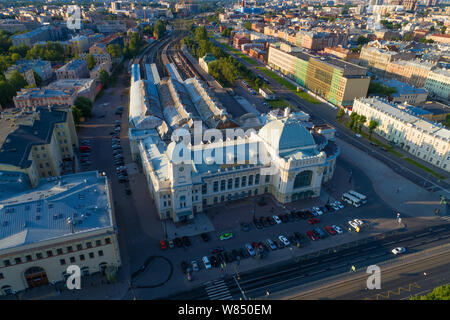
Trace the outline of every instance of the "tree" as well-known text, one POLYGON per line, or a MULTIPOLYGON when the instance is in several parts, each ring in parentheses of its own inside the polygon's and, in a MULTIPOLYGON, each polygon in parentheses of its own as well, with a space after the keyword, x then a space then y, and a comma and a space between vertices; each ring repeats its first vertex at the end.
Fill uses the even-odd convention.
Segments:
POLYGON ((77 124, 79 123, 81 118, 83 115, 82 111, 77 107, 75 105, 71 107, 72 111, 73 118, 75 123, 77 124))
POLYGON ((108 72, 102 69, 99 73, 99 78, 104 88, 106 88, 111 84, 112 80, 112 79, 108 72))
POLYGON ((446 30, 447 30, 447 26, 443 26, 440 28, 440 32, 443 34, 445 34, 446 30))
POLYGON ((410 300, 450 300, 450 285, 449 284, 441 286, 440 286, 434 289, 432 292, 422 296, 412 296, 411 295, 410 300))
POLYGON ((359 45, 363 45, 371 41, 367 38, 363 36, 360 36, 357 40, 357 44, 359 45))
POLYGON ((109 55, 113 58, 120 58, 122 54, 122 50, 119 44, 109 44, 107 47, 107 51, 109 55))
POLYGON ((379 123, 375 120, 370 120, 369 123, 368 127, 369 131, 369 139, 371 139, 371 136, 374 130, 378 127, 379 123))
POLYGON ((344 108, 340 108, 337 113, 336 118, 339 120, 341 120, 345 114, 345 112, 344 108))
POLYGON ((165 33, 166 29, 165 25, 164 24, 161 20, 157 20, 154 26, 154 31, 153 33, 155 38, 158 39, 165 33))
POLYGON ((360 115, 358 119, 359 126, 358 130, 360 134, 362 130, 362 126, 366 123, 367 119, 366 116, 362 115, 360 115))
POLYGON ((8 81, 12 88, 13 88, 14 92, 16 92, 23 88, 27 85, 27 83, 23 76, 16 70, 11 74, 11 75, 8 81))
POLYGON ((245 23, 245 28, 248 30, 252 30, 252 23, 248 21, 245 23))
POLYGON ((86 58, 88 66, 88 69, 91 70, 95 67, 96 63, 95 62, 94 56, 92 54, 88 54, 86 58))
POLYGON ((354 130, 356 127, 359 117, 359 116, 356 112, 352 112, 350 115, 349 128, 352 130, 354 130))
POLYGON ((202 26, 195 29, 195 39, 198 41, 203 40, 207 40, 208 38, 206 28, 203 26, 202 26))
POLYGON ((93 106, 91 101, 87 98, 82 96, 78 96, 75 101, 75 107, 79 109, 80 110, 83 117, 90 117, 92 112, 92 108, 93 106))

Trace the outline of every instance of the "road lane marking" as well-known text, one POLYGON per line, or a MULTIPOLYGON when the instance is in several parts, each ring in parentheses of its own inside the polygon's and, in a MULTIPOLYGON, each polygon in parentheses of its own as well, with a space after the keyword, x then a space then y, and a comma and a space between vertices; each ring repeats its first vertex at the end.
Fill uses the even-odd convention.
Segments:
POLYGON ((373 247, 368 248, 361 250, 363 251, 367 251, 377 248, 377 246, 375 246, 373 247))
POLYGON ((417 238, 430 234, 432 232, 428 232, 418 235, 414 236, 417 238))

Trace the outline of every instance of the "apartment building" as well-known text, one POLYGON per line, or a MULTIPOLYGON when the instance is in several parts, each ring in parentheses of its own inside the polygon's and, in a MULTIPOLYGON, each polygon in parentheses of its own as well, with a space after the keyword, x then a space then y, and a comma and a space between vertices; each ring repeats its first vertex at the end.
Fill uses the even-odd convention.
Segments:
POLYGON ((87 63, 87 61, 82 59, 74 59, 63 66, 56 71, 56 75, 58 80, 65 79, 75 79, 88 78, 89 76, 89 71, 87 63))
POLYGON ((413 105, 417 105, 422 103, 426 101, 428 94, 427 90, 423 88, 417 88, 408 84, 408 83, 403 82, 393 79, 387 80, 382 83, 388 87, 395 88, 397 92, 392 94, 390 100, 395 103, 407 103, 413 105))
POLYGON ((371 77, 366 76, 367 69, 345 61, 329 57, 325 58, 316 56, 302 52, 285 52, 279 47, 272 45, 269 47, 268 62, 269 66, 281 72, 299 84, 333 104, 339 106, 350 106, 355 98, 366 96, 371 77))
POLYGON ((296 35, 296 45, 313 51, 318 51, 322 50, 326 47, 334 47, 339 45, 344 46, 348 43, 347 34, 343 33, 316 32, 308 31, 299 31, 296 35))
POLYGON ((366 46, 362 47, 359 59, 365 62, 375 73, 383 75, 385 74, 387 67, 393 61, 401 59, 406 60, 411 60, 415 58, 415 54, 411 52, 407 52, 399 53, 394 51, 390 51, 374 47, 366 46))
POLYGON ((359 57, 359 53, 351 51, 351 50, 344 48, 342 46, 339 46, 335 47, 328 47, 324 48, 324 53, 327 54, 332 55, 343 60, 349 61, 354 59, 358 59, 359 57))
MULTIPOLYGON (((0 177, 0 222, 2 227, 0 233, 0 295, 10 295, 25 289, 46 286, 60 282, 64 285, 68 276, 67 267, 73 264, 81 268, 81 286, 87 285, 82 283, 87 275, 100 272, 108 276, 114 276, 121 264, 115 216, 110 185, 107 177, 96 172, 92 171, 58 177, 41 179, 36 187, 32 189, 26 188, 18 178, 16 183, 7 182, 5 177, 0 177)), ((8 177, 9 181, 15 177, 8 177)))
POLYGON ((16 70, 23 76, 29 85, 36 84, 34 73, 35 71, 44 82, 49 80, 54 76, 54 72, 49 61, 37 60, 18 60, 15 64, 9 67, 5 73, 6 79, 16 70))
POLYGON ((96 95, 97 90, 95 79, 62 79, 51 83, 47 86, 43 88, 25 88, 18 92, 13 99, 16 108, 20 108, 37 106, 60 105, 73 105, 77 96, 83 96, 89 98, 92 102, 96 95))
POLYGON ((70 43, 72 50, 73 53, 76 54, 80 54, 89 51, 89 45, 90 47, 89 39, 85 36, 79 35, 73 38, 68 41, 70 43))
POLYGON ((450 101, 450 70, 444 69, 436 69, 429 72, 426 80, 424 86, 429 92, 430 95, 448 102, 450 101))
POLYGON ((366 116, 367 120, 366 125, 372 120, 376 120, 379 125, 375 131, 380 135, 418 158, 444 170, 450 173, 450 130, 443 127, 404 110, 399 106, 377 97, 356 99, 354 102, 352 111, 356 112, 357 114, 366 116))
POLYGON ((408 83, 408 84, 418 88, 424 87, 427 78, 429 73, 436 65, 436 63, 431 61, 421 61, 416 59, 416 60, 407 61, 405 60, 398 60, 389 62, 386 68, 386 76, 391 77, 400 81, 408 83))
POLYGON ((70 106, 56 106, 48 107, 40 107, 17 109, 7 112, 3 112, 0 121, 1 132, 0 139, 1 144, 0 155, 0 171, 21 173, 26 174, 30 182, 31 186, 35 186, 40 178, 61 175, 63 170, 65 161, 72 161, 74 156, 74 151, 78 144, 72 113, 70 106))

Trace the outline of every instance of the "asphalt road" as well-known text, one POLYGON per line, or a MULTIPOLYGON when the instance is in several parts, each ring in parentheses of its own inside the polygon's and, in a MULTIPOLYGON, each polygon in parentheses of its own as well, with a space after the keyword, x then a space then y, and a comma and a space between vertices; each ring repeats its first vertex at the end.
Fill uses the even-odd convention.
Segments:
MULTIPOLYGON (((316 254, 305 256, 286 262, 276 264, 229 277, 223 279, 231 296, 235 299, 252 299, 265 297, 267 292, 273 294, 303 284, 311 283, 329 277, 348 273, 353 264, 359 269, 371 265, 397 258, 390 252, 394 247, 401 246, 408 248, 406 255, 439 245, 447 243, 450 236, 450 224, 445 225, 396 234, 380 239, 371 241, 361 245, 337 248, 335 253, 333 249, 322 251, 316 254)), ((188 292, 179 293, 165 298, 167 299, 180 300, 190 299, 197 300, 205 300, 210 299, 206 287, 202 286, 188 292)))

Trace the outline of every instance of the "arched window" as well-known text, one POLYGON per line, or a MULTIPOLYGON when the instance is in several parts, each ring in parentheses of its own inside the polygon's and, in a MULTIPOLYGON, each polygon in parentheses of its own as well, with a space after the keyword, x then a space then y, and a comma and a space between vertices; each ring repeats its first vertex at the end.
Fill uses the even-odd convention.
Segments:
POLYGON ((299 173, 295 178, 294 185, 294 189, 310 186, 311 184, 313 172, 311 170, 307 170, 299 173))

